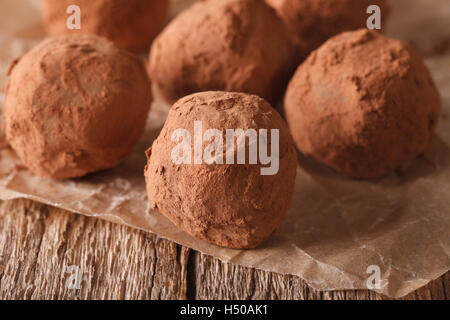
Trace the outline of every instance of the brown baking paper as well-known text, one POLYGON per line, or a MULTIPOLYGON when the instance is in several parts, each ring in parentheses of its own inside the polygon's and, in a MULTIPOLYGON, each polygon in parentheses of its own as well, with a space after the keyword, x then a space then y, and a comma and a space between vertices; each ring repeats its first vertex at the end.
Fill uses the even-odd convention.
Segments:
MULTIPOLYGON (((443 110, 437 134, 424 156, 411 162, 405 171, 377 181, 356 181, 343 178, 309 159, 301 158, 292 205, 283 224, 274 235, 259 248, 252 250, 233 250, 217 247, 191 237, 177 228, 156 211, 150 211, 145 191, 143 171, 146 160, 144 153, 158 134, 167 113, 167 107, 160 103, 154 103, 149 119, 146 134, 134 151, 119 167, 82 178, 59 182, 36 177, 23 168, 12 150, 4 147, 0 152, 0 199, 27 198, 78 213, 116 222, 147 231, 231 263, 286 274, 298 275, 314 288, 322 290, 367 289, 366 281, 373 271, 369 266, 378 266, 381 274, 380 288, 375 290, 391 297, 401 297, 426 284, 449 270, 450 230, 450 52, 443 54, 450 39, 450 3, 446 0, 395 0, 390 33, 414 43, 428 56, 426 60, 441 91, 443 100, 443 110)), ((44 36, 36 0, 3 0, 0 4, 0 84, 3 89, 6 79, 5 74, 9 61, 25 52, 44 36)))

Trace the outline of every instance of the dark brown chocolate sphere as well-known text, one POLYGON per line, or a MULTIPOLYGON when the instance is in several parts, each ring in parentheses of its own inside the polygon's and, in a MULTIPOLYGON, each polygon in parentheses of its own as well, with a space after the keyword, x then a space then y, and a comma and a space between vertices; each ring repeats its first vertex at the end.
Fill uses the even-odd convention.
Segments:
POLYGON ((381 10, 381 17, 383 22, 386 21, 389 14, 388 0, 284 0, 266 0, 266 2, 274 8, 283 20, 296 50, 296 61, 299 63, 305 59, 311 52, 322 44, 331 37, 345 31, 350 31, 366 27, 366 22, 369 17, 367 13, 367 8, 371 5, 378 5, 381 10))
POLYGON ((105 38, 93 35, 74 35, 48 38, 25 55, 11 67, 5 98, 3 113, 3 128, 8 142, 26 167, 40 176, 58 179, 76 177, 115 166, 129 154, 142 134, 152 99, 150 82, 143 62, 136 56, 118 48, 105 38))
POLYGON ((174 19, 154 41, 151 50, 149 71, 152 79, 167 102, 172 103, 182 97, 192 93, 211 90, 235 91, 255 94, 274 102, 279 96, 287 81, 291 68, 291 45, 282 22, 273 9, 260 0, 211 0, 194 4, 174 19))
POLYGON ((328 41, 311 55, 298 69, 290 83, 285 98, 285 113, 293 136, 299 150, 305 154, 309 155, 348 176, 356 178, 376 178, 384 176, 425 151, 436 127, 441 106, 439 93, 421 56, 410 46, 403 42, 385 37, 376 32, 363 29, 338 35, 328 41))
MULTIPOLYGON (((204 92, 185 97, 177 102, 171 109, 161 133, 148 152, 148 164, 145 170, 147 189, 151 207, 157 209, 183 230, 193 236, 221 246, 233 248, 253 248, 269 237, 282 222, 288 209, 293 192, 297 166, 297 156, 294 144, 286 124, 279 114, 264 100, 254 95, 226 92, 204 92), (273 156, 274 161, 263 165, 260 158, 252 164, 249 154, 251 149, 247 142, 243 149, 247 158, 239 164, 237 156, 240 144, 236 143, 228 149, 225 136, 226 132, 232 129, 241 129, 247 132, 265 129, 270 136, 267 140, 270 145, 269 153, 273 156), (188 141, 186 150, 179 156, 186 160, 179 164, 174 158, 180 145, 178 130, 185 130, 184 134, 190 136, 192 143, 196 137, 194 129, 195 123, 201 124, 203 133, 210 132, 223 133, 222 137, 214 137, 214 145, 223 145, 211 152, 211 140, 200 142, 203 150, 203 156, 197 164, 195 158, 199 155, 188 141), (235 158, 234 165, 227 160, 230 155, 235 158), (275 139, 275 130, 279 131, 279 139, 275 139), (279 147, 279 153, 275 152, 275 146, 279 147), (277 166, 274 159, 279 159, 277 166), (215 161, 208 162, 208 158, 215 161), (210 154, 214 156, 206 158, 210 154)), ((259 131, 258 137, 260 153, 264 136, 259 131)))
POLYGON ((42 0, 42 14, 47 32, 51 35, 76 34, 95 34, 103 36, 109 39, 119 46, 132 51, 143 51, 149 47, 152 41, 161 30, 167 19, 169 7, 169 0, 79 0, 75 1, 69 0, 42 0), (71 16, 67 12, 67 8, 71 5, 77 5, 81 11, 81 30, 71 30, 67 28, 67 19, 71 16))

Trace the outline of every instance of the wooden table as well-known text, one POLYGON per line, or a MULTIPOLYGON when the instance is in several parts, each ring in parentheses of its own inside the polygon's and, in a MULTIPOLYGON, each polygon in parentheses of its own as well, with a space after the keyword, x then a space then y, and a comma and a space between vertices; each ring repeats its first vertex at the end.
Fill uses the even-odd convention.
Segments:
MULTIPOLYGON (((366 290, 354 291, 322 292, 313 289, 297 276, 287 276, 223 263, 218 260, 151 234, 96 219, 75 214, 27 200, 0 201, 0 299, 272 299, 387 299, 383 296, 366 290)), ((423 288, 405 297, 405 299, 448 299, 450 284, 450 272, 423 288)))

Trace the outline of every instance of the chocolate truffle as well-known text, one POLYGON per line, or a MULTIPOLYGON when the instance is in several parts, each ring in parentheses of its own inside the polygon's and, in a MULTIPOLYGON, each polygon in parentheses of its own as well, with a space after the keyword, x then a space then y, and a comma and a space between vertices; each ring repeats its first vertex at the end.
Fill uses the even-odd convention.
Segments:
POLYGON ((15 151, 25 166, 38 175, 58 179, 81 176, 91 172, 112 167, 117 164, 131 151, 143 132, 147 115, 152 99, 150 91, 151 87, 144 64, 139 58, 132 54, 117 48, 113 43, 101 37, 93 35, 75 35, 50 38, 45 40, 12 65, 10 70, 3 112, 3 128, 8 142, 15 151))
POLYGON ((285 111, 287 120, 298 149, 304 154, 309 155, 348 176, 355 178, 376 178, 384 176, 424 152, 436 127, 441 107, 439 93, 421 56, 411 47, 403 42, 387 38, 376 32, 362 29, 341 34, 332 38, 311 54, 308 58, 298 69, 290 83, 285 98, 285 111))
POLYGON ((163 31, 152 44, 149 69, 151 77, 165 100, 171 103, 184 96, 196 92, 212 90, 234 91, 256 94, 272 102, 276 100, 287 81, 289 76, 292 49, 282 22, 273 9, 260 0, 211 0, 194 4, 174 19, 163 31))
POLYGON ((275 8, 277 12, 283 20, 296 50, 296 61, 299 63, 305 59, 311 52, 331 37, 345 31, 354 30, 366 27, 366 21, 370 15, 366 13, 367 9, 370 5, 377 5, 380 7, 382 20, 385 21, 388 16, 389 8, 386 0, 340 0, 336 1, 324 0, 266 0, 268 4, 275 8))
POLYGON ((293 192, 296 173, 297 156, 294 144, 288 128, 283 119, 266 101, 256 96, 242 93, 220 92, 204 92, 188 96, 178 101, 171 109, 165 124, 159 136, 147 153, 148 163, 145 169, 148 196, 152 207, 157 209, 179 227, 191 235, 217 245, 232 248, 253 248, 269 237, 281 223, 289 206, 293 192), (257 132, 259 159, 255 161, 250 161, 253 147, 249 147, 250 139, 226 139, 226 131, 241 129, 247 134, 253 129, 257 132), (277 167, 274 162, 264 165, 260 154, 266 150, 260 144, 267 146, 273 160, 279 158, 277 167), (178 152, 179 138, 184 135, 176 132, 185 129, 184 139, 188 135, 191 140, 183 140, 190 151, 178 152), (209 137, 207 132, 220 135, 200 140, 198 133, 199 122, 202 127, 203 137, 209 137), (244 151, 245 161, 239 161, 239 150, 244 151), (185 160, 181 162, 174 161, 177 155, 185 160), (260 130, 267 129, 266 140, 260 130), (277 168, 269 172, 264 172, 268 167, 277 168), (215 145, 214 152, 210 151, 211 145, 215 145), (201 146, 196 152, 195 143, 201 146), (235 159, 234 164, 228 159, 235 159), (197 136, 194 129, 197 125, 197 136), (218 160, 213 162, 206 159, 218 160))
POLYGON ((42 15, 47 32, 51 35, 76 34, 95 34, 103 36, 109 39, 119 46, 134 51, 142 51, 148 48, 155 37, 161 30, 168 16, 169 0, 79 0, 75 1, 69 0, 42 0, 42 15), (67 21, 71 15, 67 13, 67 7, 75 4, 80 7, 81 15, 81 29, 70 30, 67 26, 67 21))

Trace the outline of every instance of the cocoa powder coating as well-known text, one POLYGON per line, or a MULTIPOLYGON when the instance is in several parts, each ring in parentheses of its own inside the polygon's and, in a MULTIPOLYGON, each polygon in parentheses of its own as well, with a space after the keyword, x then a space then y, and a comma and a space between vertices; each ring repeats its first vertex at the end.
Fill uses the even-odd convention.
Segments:
MULTIPOLYGON (((253 248, 269 237, 281 223, 289 206, 293 192, 296 173, 297 157, 295 147, 287 126, 278 113, 265 101, 257 96, 240 93, 220 92, 205 92, 188 96, 178 101, 171 109, 161 133, 148 152, 148 163, 145 169, 148 196, 152 207, 157 209, 183 230, 193 236, 217 245, 232 248, 253 248), (203 131, 213 128, 223 132, 227 129, 279 129, 279 172, 274 175, 260 175, 261 164, 225 164, 175 164, 170 156, 177 142, 173 142, 171 138, 175 129, 184 128, 194 137, 194 121, 203 121, 203 131)), ((211 142, 203 142, 203 147, 208 146, 211 142)), ((247 142, 246 155, 249 148, 247 142)))
POLYGON ((290 83, 285 98, 285 111, 287 120, 298 149, 304 154, 309 155, 348 176, 355 178, 378 178, 398 169, 409 160, 424 152, 436 127, 441 107, 439 93, 421 56, 411 47, 403 42, 387 38, 374 31, 360 30, 344 33, 332 38, 311 54, 308 58, 298 69, 290 83))
POLYGON ((155 40, 151 49, 149 70, 152 79, 167 102, 174 103, 177 99, 192 93, 211 90, 236 91, 255 94, 274 102, 286 84, 291 70, 292 47, 282 22, 273 9, 260 0, 211 0, 194 4, 174 19, 155 40))
POLYGON ((118 48, 112 43, 104 38, 92 35, 75 35, 50 38, 45 40, 12 65, 10 70, 3 112, 3 128, 8 142, 27 168, 40 176, 58 179, 82 176, 88 173, 112 167, 120 162, 132 149, 142 134, 151 102, 150 83, 144 64, 139 58, 118 48))
POLYGON ((169 6, 169 0, 79 0, 75 1, 69 0, 42 0, 42 15, 47 32, 51 35, 76 34, 95 34, 103 36, 109 39, 119 46, 135 52, 147 50, 152 41, 161 30, 167 19, 169 6), (66 11, 69 6, 74 4, 79 5, 81 12, 81 29, 77 29, 71 30, 67 28, 67 21, 70 16, 66 11))
POLYGON ((297 64, 304 60, 311 52, 331 37, 345 31, 355 30, 366 27, 366 22, 369 17, 367 13, 367 8, 371 5, 378 5, 381 10, 381 17, 384 24, 389 14, 389 7, 386 0, 340 0, 336 1, 326 0, 266 0, 266 2, 274 8, 283 20, 296 50, 296 58, 297 64))

